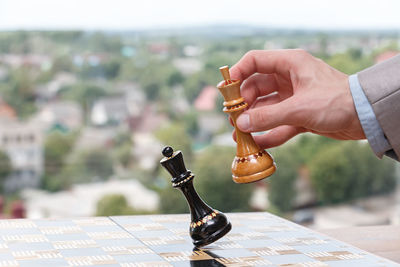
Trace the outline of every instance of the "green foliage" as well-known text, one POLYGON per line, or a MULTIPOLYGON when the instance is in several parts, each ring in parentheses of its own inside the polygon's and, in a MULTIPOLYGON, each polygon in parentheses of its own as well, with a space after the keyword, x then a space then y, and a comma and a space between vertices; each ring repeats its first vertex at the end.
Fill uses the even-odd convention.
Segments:
POLYGON ((152 59, 145 65, 141 68, 138 69, 141 75, 138 78, 140 84, 144 90, 148 99, 151 100, 158 100, 162 94, 162 90, 166 88, 170 88, 171 86, 179 84, 183 82, 184 78, 172 65, 165 61, 152 59))
POLYGON ((34 84, 34 79, 33 74, 31 69, 27 67, 22 67, 15 70, 10 73, 7 83, 0 86, 0 92, 3 98, 8 104, 14 108, 20 118, 25 118, 31 115, 35 112, 36 108, 34 104, 35 95, 33 86, 34 84))
POLYGON ((167 83, 167 85, 171 87, 172 86, 180 84, 184 81, 184 77, 183 77, 182 73, 176 70, 173 70, 169 75, 167 83))
POLYGON ((107 79, 115 79, 118 75, 121 67, 121 63, 120 61, 116 59, 113 59, 107 62, 102 66, 104 70, 104 74, 107 79))
POLYGON ((114 173, 113 168, 113 163, 112 159, 107 150, 103 149, 95 149, 93 150, 85 151, 81 151, 69 157, 60 174, 56 176, 51 178, 51 190, 55 191, 59 190, 66 189, 71 185, 77 183, 86 183, 98 181, 102 181, 106 180, 114 173))
POLYGON ((113 173, 113 167, 112 160, 108 152, 104 149, 97 149, 85 152, 81 156, 83 166, 88 176, 94 177, 101 180, 105 180, 109 178, 113 173))
POLYGON ((292 154, 296 156, 299 165, 308 165, 310 161, 312 161, 317 153, 322 150, 324 150, 330 146, 334 146, 340 143, 340 141, 325 137, 312 134, 304 134, 299 136, 295 143, 290 146, 292 150, 292 154))
POLYGON ((168 182, 169 184, 162 190, 159 192, 160 200, 160 212, 164 214, 172 214, 185 213, 189 212, 189 209, 187 203, 183 194, 181 193, 179 189, 174 189, 171 185, 169 181, 168 182))
POLYGON ((120 163, 123 167, 127 168, 132 158, 132 146, 129 144, 124 144, 126 145, 119 146, 114 149, 113 154, 115 161, 120 163))
POLYGON ((132 150, 133 144, 130 132, 126 131, 127 132, 119 132, 115 137, 113 140, 113 144, 114 146, 112 152, 114 161, 119 163, 125 168, 127 168, 132 159, 132 150))
POLYGON ((192 103, 199 94, 204 87, 209 84, 207 81, 206 77, 199 72, 200 73, 195 73, 187 77, 184 83, 184 92, 187 99, 192 103))
POLYGON ((345 142, 308 134, 300 137, 294 142, 273 150, 273 154, 277 165, 277 170, 275 174, 267 180, 270 184, 269 189, 269 199, 273 208, 280 212, 291 210, 296 193, 294 190, 294 183, 298 176, 298 172, 299 168, 306 168, 310 170, 310 177, 313 187, 317 194, 317 198, 320 204, 337 203, 371 195, 390 192, 395 187, 395 175, 394 162, 387 159, 379 160, 371 152, 367 144, 351 141, 345 142))
POLYGON ((108 79, 114 79, 119 76, 119 72, 121 68, 121 62, 118 58, 114 58, 110 60, 109 60, 97 65, 92 66, 91 64, 85 64, 81 67, 80 71, 80 75, 83 79, 87 79, 98 78, 104 77, 108 79))
POLYGON ((156 137, 165 145, 171 146, 176 150, 181 150, 184 155, 186 163, 190 164, 192 156, 191 142, 192 142, 190 137, 187 132, 183 124, 179 123, 174 123, 162 128, 155 133, 156 137))
POLYGON ((336 203, 357 198, 379 193, 388 192, 394 189, 395 181, 394 162, 387 160, 379 160, 374 157, 367 145, 354 142, 343 142, 338 145, 332 146, 319 152, 310 164, 310 170, 312 182, 317 193, 320 203, 336 203))
POLYGON ((99 216, 109 216, 126 215, 130 215, 135 214, 134 210, 129 205, 124 195, 118 194, 109 194, 111 195, 106 195, 101 198, 97 203, 96 214, 94 215, 99 216))
POLYGON ((278 150, 273 154, 275 162, 278 164, 277 169, 273 176, 267 179, 268 187, 268 197, 271 204, 273 208, 280 212, 288 211, 292 209, 293 200, 295 199, 296 195, 294 184, 296 179, 298 175, 298 170, 300 166, 300 162, 294 146, 288 146, 278 150))
POLYGON ((59 72, 72 72, 74 69, 71 57, 67 56, 63 55, 65 56, 60 56, 55 58, 53 61, 51 69, 52 73, 55 74, 59 72))
POLYGON ((1 192, 3 188, 3 184, 8 175, 12 172, 12 165, 10 159, 7 154, 3 151, 0 150, 0 190, 1 192))
POLYGON ((67 99, 79 102, 86 115, 93 103, 98 99, 107 95, 107 93, 105 89, 96 85, 92 84, 87 84, 83 83, 81 84, 77 84, 67 88, 61 89, 60 96, 67 99))
POLYGON ((194 111, 191 111, 184 114, 183 119, 185 125, 185 129, 187 129, 188 134, 193 137, 197 134, 199 130, 198 119, 198 113, 194 111))
POLYGON ((106 52, 111 53, 120 53, 122 46, 122 42, 120 37, 116 36, 111 36, 100 32, 96 32, 88 36, 87 42, 85 43, 87 48, 88 48, 93 52, 98 53, 102 53, 106 52))
POLYGON ((65 166, 65 162, 66 158, 72 149, 76 139, 76 134, 65 134, 58 132, 51 133, 46 139, 44 146, 44 160, 45 162, 44 175, 42 179, 42 188, 46 190, 52 191, 56 191, 62 189, 62 184, 56 176, 58 175, 65 166))
POLYGON ((206 202, 216 209, 223 210, 224 212, 237 211, 249 211, 249 201, 253 188, 253 184, 237 184, 232 181, 231 167, 232 161, 235 154, 235 148, 215 146, 209 148, 197 155, 194 166, 194 172, 196 176, 194 179, 194 183, 198 193, 206 202))
POLYGON ((333 67, 347 74, 353 74, 372 65, 373 65, 372 57, 363 56, 361 49, 356 49, 352 48, 345 53, 339 53, 327 58, 326 62, 333 67))

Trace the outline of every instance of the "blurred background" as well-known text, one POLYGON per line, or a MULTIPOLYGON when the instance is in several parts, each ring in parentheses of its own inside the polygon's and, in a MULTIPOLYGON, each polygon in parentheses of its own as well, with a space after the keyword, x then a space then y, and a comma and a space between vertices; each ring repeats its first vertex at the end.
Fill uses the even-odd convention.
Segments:
POLYGON ((102 1, 0 0, 0 218, 32 218, 174 213, 188 213, 187 205, 181 193, 171 187, 170 177, 159 165, 163 146, 168 145, 183 151, 187 167, 196 173, 195 187, 206 202, 223 212, 268 211, 313 228, 400 223, 400 200, 399 163, 388 159, 378 160, 365 141, 341 142, 304 133, 278 148, 270 149, 279 167, 271 178, 255 184, 239 185, 232 182, 230 167, 237 148, 231 137, 232 128, 222 110, 223 100, 215 86, 221 79, 218 67, 225 65, 233 65, 249 50, 262 49, 302 48, 343 72, 351 74, 396 55, 400 50, 400 4, 396 1, 382 0, 377 7, 374 1, 284 1, 203 1, 194 5, 181 1, 102 1))

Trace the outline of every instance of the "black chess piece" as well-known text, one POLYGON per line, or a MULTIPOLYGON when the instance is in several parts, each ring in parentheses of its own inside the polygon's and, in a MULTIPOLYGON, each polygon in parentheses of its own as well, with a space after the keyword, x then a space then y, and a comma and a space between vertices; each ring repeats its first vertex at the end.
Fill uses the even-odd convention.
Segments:
POLYGON ((181 190, 185 197, 189 206, 191 215, 190 234, 194 245, 197 247, 205 246, 221 238, 231 230, 231 224, 225 215, 219 211, 213 209, 204 202, 199 196, 195 190, 193 184, 194 175, 191 171, 186 169, 183 159, 183 156, 181 151, 174 152, 172 148, 168 146, 163 149, 162 153, 164 157, 160 162, 163 167, 170 173, 172 177, 171 181, 174 188, 178 188, 181 190))

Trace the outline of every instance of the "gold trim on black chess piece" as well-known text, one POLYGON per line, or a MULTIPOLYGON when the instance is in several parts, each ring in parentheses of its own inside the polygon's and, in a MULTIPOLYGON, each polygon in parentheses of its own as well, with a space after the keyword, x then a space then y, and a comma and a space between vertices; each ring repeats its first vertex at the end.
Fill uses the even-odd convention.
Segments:
POLYGON ((205 246, 221 238, 231 230, 231 224, 225 215, 219 211, 213 209, 204 202, 199 196, 195 190, 193 184, 194 175, 191 171, 186 169, 181 151, 174 152, 171 147, 165 147, 161 153, 165 156, 160 162, 163 167, 172 175, 172 186, 181 190, 185 197, 189 206, 191 215, 190 231, 190 235, 193 241, 193 244, 197 247, 205 246))

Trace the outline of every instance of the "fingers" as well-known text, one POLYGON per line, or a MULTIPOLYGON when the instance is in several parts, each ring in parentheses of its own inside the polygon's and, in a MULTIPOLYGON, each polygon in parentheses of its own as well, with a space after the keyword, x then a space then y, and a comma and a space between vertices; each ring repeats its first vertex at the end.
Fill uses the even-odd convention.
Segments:
POLYGON ((251 76, 246 80, 245 80, 241 87, 241 94, 244 98, 247 103, 251 106, 258 97, 268 95, 278 90, 278 85, 276 80, 275 75, 269 74, 255 74, 251 76))
POLYGON ((269 130, 281 125, 291 125, 298 126, 302 125, 304 117, 301 112, 297 112, 295 97, 291 97, 279 103, 252 108, 242 113, 238 118, 236 122, 238 127, 243 131, 248 132, 252 132, 269 130))
MULTIPOLYGON (((286 125, 282 125, 282 126, 277 127, 266 133, 261 135, 257 135, 253 136, 253 137, 255 141, 261 148, 265 149, 275 147, 283 144, 295 136, 301 133, 306 132, 308 131, 302 127, 298 127, 286 125)), ((232 133, 233 140, 237 143, 236 137, 236 133, 235 129, 232 133)))
MULTIPOLYGON (((251 108, 255 108, 262 107, 266 105, 276 104, 277 103, 281 102, 281 98, 280 95, 276 94, 271 94, 269 95, 264 97, 258 98, 256 100, 253 104, 251 108)), ((231 126, 234 126, 232 118, 229 115, 229 122, 231 126)))
POLYGON ((275 104, 281 102, 282 100, 281 96, 278 94, 271 94, 265 97, 259 98, 253 103, 252 108, 257 108, 262 107, 268 105, 275 104))
POLYGON ((283 74, 288 73, 292 65, 296 63, 303 55, 308 53, 301 50, 254 50, 247 53, 230 69, 230 74, 233 79, 238 79, 243 81, 255 73, 262 73, 267 74, 278 73, 283 74))
POLYGON ((281 145, 300 133, 306 132, 305 128, 286 125, 283 125, 273 129, 267 133, 262 135, 254 136, 254 139, 259 146, 264 149, 275 147, 281 145))

